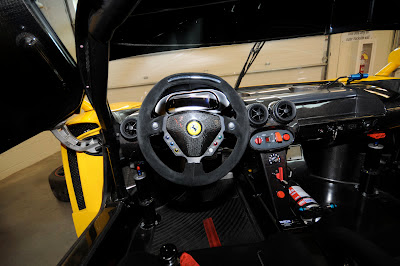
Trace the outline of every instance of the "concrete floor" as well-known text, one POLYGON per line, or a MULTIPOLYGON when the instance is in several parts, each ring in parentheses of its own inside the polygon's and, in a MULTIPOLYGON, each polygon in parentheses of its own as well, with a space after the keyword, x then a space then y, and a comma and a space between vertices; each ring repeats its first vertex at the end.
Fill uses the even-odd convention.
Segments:
POLYGON ((72 217, 72 211, 69 203, 61 202, 54 197, 48 183, 48 176, 54 169, 61 165, 61 154, 57 153, 0 181, 0 265, 56 265, 72 245, 77 238, 73 224, 72 217))

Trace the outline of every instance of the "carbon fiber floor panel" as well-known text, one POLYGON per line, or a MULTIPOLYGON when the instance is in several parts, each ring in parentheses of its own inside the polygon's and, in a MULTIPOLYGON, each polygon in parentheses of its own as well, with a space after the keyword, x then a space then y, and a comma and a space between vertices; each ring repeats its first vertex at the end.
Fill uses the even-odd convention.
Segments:
POLYGON ((167 206, 161 208, 157 211, 161 216, 161 222, 156 228, 153 236, 153 240, 149 252, 153 254, 158 254, 160 248, 163 244, 170 243, 176 245, 179 251, 186 251, 206 248, 210 248, 203 222, 206 218, 212 218, 219 238, 222 246, 226 246, 258 242, 262 241, 263 237, 256 223, 252 218, 244 202, 237 192, 235 195, 221 205, 210 210, 198 212, 186 212, 178 211, 167 206))

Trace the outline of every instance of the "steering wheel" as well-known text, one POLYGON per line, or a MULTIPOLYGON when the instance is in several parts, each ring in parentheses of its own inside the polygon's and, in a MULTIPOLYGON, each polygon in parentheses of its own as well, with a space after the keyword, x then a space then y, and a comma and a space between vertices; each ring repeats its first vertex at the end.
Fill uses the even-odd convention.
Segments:
POLYGON ((158 82, 147 95, 143 102, 139 112, 137 131, 138 142, 143 155, 151 167, 161 176, 174 183, 187 186, 200 186, 210 184, 220 179, 230 172, 240 160, 244 153, 248 144, 249 134, 249 121, 246 115, 246 109, 243 101, 236 91, 224 80, 214 75, 201 73, 185 73, 181 74, 175 74, 165 78, 158 82), (220 92, 226 96, 235 114, 231 117, 205 111, 186 110, 170 114, 168 113, 154 117, 155 106, 161 98, 168 94, 168 90, 179 85, 191 88, 210 87, 220 92), (186 158, 183 172, 177 172, 166 165, 158 156, 151 144, 151 136, 162 134, 164 140, 174 154, 186 158), (220 166, 209 172, 204 171, 201 159, 207 156, 212 156, 217 150, 224 138, 224 133, 233 134, 236 138, 236 142, 230 155, 220 166))

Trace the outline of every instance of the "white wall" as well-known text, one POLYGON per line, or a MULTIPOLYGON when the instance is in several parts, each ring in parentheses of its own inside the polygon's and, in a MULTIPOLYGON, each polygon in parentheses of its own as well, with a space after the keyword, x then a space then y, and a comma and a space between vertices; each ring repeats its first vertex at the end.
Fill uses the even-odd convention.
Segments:
POLYGON ((328 79, 332 79, 338 77, 356 73, 359 65, 359 60, 361 56, 361 47, 362 43, 373 43, 373 51, 371 59, 370 57, 371 62, 369 74, 373 75, 374 74, 387 64, 387 59, 389 54, 392 50, 393 43, 394 31, 374 31, 370 33, 371 39, 359 41, 355 40, 347 41, 346 34, 336 34, 331 36, 331 44, 328 69, 328 79))
MULTIPOLYGON (((73 58, 76 60, 75 43, 74 33, 72 27, 67 11, 67 7, 64 0, 38 0, 37 2, 40 9, 58 36, 73 58)), ((69 6, 72 12, 74 10, 72 1, 68 0, 69 6)), ((74 15, 71 11, 72 19, 74 19, 74 15)))
MULTIPOLYGON (((190 72, 205 72, 220 76, 233 86, 254 43, 248 44, 230 45, 165 52, 122 59, 110 62, 109 81, 109 95, 111 101, 122 99, 137 101, 141 101, 145 95, 158 81, 167 76, 175 73, 190 72)), ((243 80, 240 86, 249 86, 288 82, 299 82, 315 80, 322 80, 324 73, 326 50, 326 39, 324 35, 286 40, 279 40, 266 43, 252 66, 243 80)))

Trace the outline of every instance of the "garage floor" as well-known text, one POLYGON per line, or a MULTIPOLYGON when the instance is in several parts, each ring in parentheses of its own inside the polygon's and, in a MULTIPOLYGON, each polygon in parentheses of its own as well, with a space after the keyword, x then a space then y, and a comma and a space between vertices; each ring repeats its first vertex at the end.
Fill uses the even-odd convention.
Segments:
POLYGON ((75 232, 71 215, 72 211, 69 203, 61 202, 55 199, 50 189, 48 182, 48 175, 56 168, 61 165, 61 155, 57 153, 0 181, 0 265, 56 265, 72 245, 77 238, 75 232))

